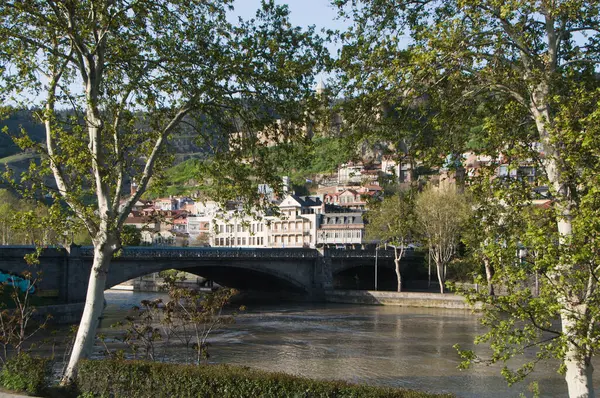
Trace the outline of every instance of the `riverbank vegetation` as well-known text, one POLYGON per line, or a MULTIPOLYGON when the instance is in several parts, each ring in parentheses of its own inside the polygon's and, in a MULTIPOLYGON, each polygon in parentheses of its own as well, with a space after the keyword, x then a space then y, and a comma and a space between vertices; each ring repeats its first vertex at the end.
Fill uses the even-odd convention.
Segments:
POLYGON ((96 397, 151 397, 158 396, 171 397, 196 396, 225 398, 254 397, 348 397, 415 398, 452 397, 447 394, 442 395, 410 390, 359 385, 338 381, 315 380, 281 373, 272 373, 245 367, 221 365, 209 365, 195 366, 133 361, 106 360, 100 361, 82 361, 77 382, 77 387, 81 393, 96 397))
POLYGON ((114 360, 86 360, 81 362, 76 383, 71 388, 47 387, 49 373, 48 362, 27 356, 23 356, 13 361, 0 372, 0 386, 13 390, 22 391, 45 397, 125 397, 129 398, 172 397, 204 397, 225 398, 258 397, 354 398, 366 397, 373 398, 453 398, 451 394, 437 394, 420 391, 353 384, 341 381, 316 380, 282 373, 275 373, 238 366, 204 364, 200 366, 140 361, 114 360))

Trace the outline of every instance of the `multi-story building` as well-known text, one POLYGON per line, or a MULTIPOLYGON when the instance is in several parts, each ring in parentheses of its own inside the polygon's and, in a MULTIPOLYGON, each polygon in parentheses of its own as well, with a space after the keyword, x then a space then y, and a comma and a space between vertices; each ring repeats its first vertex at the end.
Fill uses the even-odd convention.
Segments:
POLYGON ((320 225, 317 232, 317 246, 350 247, 357 248, 367 243, 365 239, 365 224, 362 212, 350 212, 348 213, 328 213, 320 215, 320 225))
POLYGON ((212 218, 210 241, 212 246, 239 247, 267 247, 267 233, 268 231, 267 222, 263 217, 255 218, 248 216, 241 216, 235 212, 229 212, 212 218))
POLYGON ((188 229, 189 241, 191 246, 201 246, 210 245, 211 225, 213 218, 212 216, 197 216, 189 215, 187 218, 188 225, 188 229))
POLYGON ((323 213, 324 209, 324 205, 320 198, 316 197, 301 197, 294 195, 288 195, 279 205, 280 212, 281 216, 270 220, 268 242, 269 247, 316 247, 316 232, 318 225, 317 216, 323 213))
POLYGON ((319 197, 301 197, 289 194, 278 206, 279 210, 279 216, 261 215, 256 218, 248 216, 241 216, 236 212, 229 212, 224 215, 213 218, 214 235, 210 241, 215 246, 269 247, 316 247, 316 231, 318 224, 317 216, 322 214, 324 207, 319 197))
POLYGON ((179 208, 179 204, 177 200, 171 196, 172 197, 166 198, 160 198, 154 201, 154 205, 155 209, 160 210, 167 211, 178 210, 179 208))

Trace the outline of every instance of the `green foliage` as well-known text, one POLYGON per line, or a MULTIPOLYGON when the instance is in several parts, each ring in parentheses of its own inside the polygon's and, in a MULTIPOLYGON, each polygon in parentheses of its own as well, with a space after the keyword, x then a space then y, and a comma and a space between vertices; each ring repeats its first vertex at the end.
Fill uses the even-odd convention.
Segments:
POLYGON ((578 391, 578 396, 591 394, 592 379, 573 374, 592 374, 591 361, 600 348, 600 309, 598 240, 600 236, 598 181, 600 170, 597 154, 600 147, 598 136, 600 82, 596 77, 600 56, 600 18, 597 1, 562 0, 554 2, 534 1, 502 1, 387 2, 372 0, 336 0, 341 12, 353 19, 353 27, 343 34, 345 44, 340 62, 346 91, 355 97, 354 119, 367 118, 368 109, 390 103, 394 114, 407 115, 416 130, 398 136, 424 144, 428 135, 434 144, 422 157, 434 160, 471 150, 488 159, 467 183, 473 192, 475 213, 465 240, 474 259, 485 265, 487 277, 477 268, 478 281, 501 287, 505 294, 496 297, 490 292, 469 292, 469 299, 485 303, 483 321, 490 331, 477 340, 492 347, 491 362, 505 362, 527 350, 535 352, 535 358, 512 371, 507 368, 502 373, 511 383, 528 375, 537 362, 552 356, 562 361, 570 391, 578 391), (518 175, 520 166, 535 167, 537 171, 533 183, 518 175), (547 187, 547 201, 541 209, 535 201, 542 186, 547 187), (518 174, 516 178, 497 176, 500 165, 518 174), (537 276, 540 280, 539 295, 530 281, 537 276), (409 43, 402 43, 400 37, 410 37, 409 43))
POLYGON ((419 194, 415 202, 415 211, 420 229, 436 267, 441 293, 444 293, 448 265, 457 252, 461 234, 469 217, 471 207, 469 197, 464 194, 460 194, 454 185, 446 186, 440 183, 440 187, 429 186, 419 194))
POLYGON ((121 244, 124 246, 140 246, 142 239, 142 234, 141 230, 132 225, 124 225, 121 231, 121 244))
MULTIPOLYGON (((336 172, 339 166, 356 158, 356 144, 340 137, 323 137, 317 136, 310 140, 299 140, 289 143, 284 142, 266 149, 263 155, 277 176, 289 176, 292 182, 301 190, 307 183, 306 179, 312 179, 315 175, 336 172)), ((189 194, 191 192, 201 190, 206 194, 212 191, 204 189, 200 183, 204 181, 203 170, 212 167, 210 161, 195 159, 189 159, 167 170, 159 181, 153 182, 148 192, 148 197, 189 194)))
POLYGON ((417 238, 416 219, 414 209, 414 199, 412 190, 407 191, 400 191, 392 196, 385 197, 382 202, 372 202, 366 216, 368 223, 366 227, 366 236, 368 240, 373 240, 380 244, 384 243, 393 247, 395 255, 395 269, 397 277, 397 290, 401 292, 401 285, 400 262, 410 244, 415 242, 417 238))
POLYGON ((34 357, 26 353, 21 353, 16 356, 6 361, 0 371, 0 385, 4 388, 14 391, 23 391, 32 394, 40 394, 48 384, 51 370, 50 364, 50 360, 46 358, 34 357))
POLYGON ((356 157, 356 146, 347 140, 337 137, 329 137, 315 136, 312 140, 304 142, 294 143, 294 145, 282 145, 275 147, 269 148, 269 157, 273 159, 275 166, 276 164, 278 174, 282 176, 289 176, 294 184, 301 186, 305 186, 307 178, 312 178, 316 175, 321 174, 328 174, 336 171, 341 164, 348 162, 356 157))
POLYGON ((374 202, 366 215, 368 222, 366 229, 367 239, 399 246, 406 246, 414 240, 418 238, 414 208, 414 193, 411 191, 399 191, 395 195, 385 197, 381 203, 374 202))
POLYGON ((35 120, 33 116, 33 110, 23 109, 15 109, 8 107, 0 111, 0 115, 6 115, 0 122, 0 164, 4 162, 15 161, 17 158, 9 159, 6 158, 13 155, 19 156, 21 150, 15 142, 11 139, 11 135, 18 131, 22 128, 29 132, 35 142, 42 142, 45 138, 45 132, 42 124, 35 120))
MULTIPOLYGON (((266 155, 267 144, 297 141, 310 120, 311 109, 319 105, 312 90, 315 74, 328 61, 328 53, 314 27, 303 29, 291 25, 288 7, 263 0, 253 19, 230 22, 228 16, 234 0, 172 1, 72 1, 67 4, 10 1, 0 7, 0 100, 10 100, 21 106, 32 101, 40 104, 35 116, 44 125, 46 140, 43 146, 23 129, 11 133, 13 141, 23 150, 40 153, 42 162, 33 162, 19 183, 20 191, 32 197, 49 194, 54 200, 49 212, 54 225, 60 225, 60 211, 66 207, 86 228, 98 254, 92 275, 101 287, 113 254, 121 248, 121 230, 134 204, 146 190, 151 179, 160 181, 163 172, 174 160, 165 144, 172 135, 181 132, 196 138, 198 146, 210 148, 211 160, 202 165, 202 182, 211 181, 214 195, 221 201, 245 198, 248 208, 253 201, 265 204, 256 187, 260 181, 276 186, 275 168, 266 155), (127 195, 127 181, 136 181, 139 190, 133 195, 127 195), (60 107, 69 107, 69 112, 59 112, 60 107), (53 177, 55 184, 46 184, 53 177)), ((94 338, 96 323, 83 318, 75 347, 91 346, 85 342, 94 338)), ((68 368, 69 379, 74 371, 80 350, 75 348, 73 360, 68 368)), ((101 291, 87 295, 91 300, 101 300, 101 291)), ((99 313, 85 312, 92 318, 98 318, 99 313)), ((89 302, 97 312, 102 306, 89 302)))
POLYGON ((336 381, 320 381, 279 373, 270 373, 243 367, 219 365, 208 365, 196 366, 130 361, 100 360, 102 361, 83 361, 78 374, 77 386, 83 394, 92 394, 96 397, 126 397, 130 398, 155 396, 166 397, 217 397, 221 398, 258 397, 287 397, 326 398, 391 397, 405 398, 452 397, 446 394, 430 394, 416 391, 357 385, 336 381))
POLYGON ((159 272, 159 277, 164 279, 168 279, 174 281, 179 280, 184 277, 184 276, 183 272, 174 269, 170 269, 168 270, 164 270, 159 272))

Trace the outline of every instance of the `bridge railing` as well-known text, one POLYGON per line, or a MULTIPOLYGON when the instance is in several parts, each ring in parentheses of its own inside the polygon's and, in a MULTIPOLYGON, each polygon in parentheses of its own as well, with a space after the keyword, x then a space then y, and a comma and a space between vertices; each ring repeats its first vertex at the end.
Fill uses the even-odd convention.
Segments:
MULTIPOLYGON (((125 247, 121 252, 119 257, 124 258, 253 258, 318 258, 318 252, 313 249, 292 248, 288 249, 244 248, 228 248, 200 247, 196 248, 182 247, 125 247)), ((93 247, 81 247, 80 254, 84 257, 93 257, 93 247)))
MULTIPOLYGON (((145 246, 135 247, 130 246, 123 248, 119 255, 122 258, 317 258, 321 255, 317 249, 301 248, 248 248, 226 247, 167 247, 145 246)), ((374 250, 361 250, 327 249, 324 255, 333 258, 372 258, 376 255, 374 250)), ((0 254, 9 255, 22 254, 35 250, 35 246, 0 246, 0 254)), ((92 258, 94 254, 94 248, 90 246, 80 246, 77 251, 79 257, 92 258)), ((383 258, 392 258, 394 254, 393 250, 378 250, 377 256, 383 258)), ((59 255, 68 255, 64 248, 47 248, 59 255)), ((405 255, 409 258, 414 252, 410 251, 405 255)), ((49 254, 47 249, 43 256, 49 254)))

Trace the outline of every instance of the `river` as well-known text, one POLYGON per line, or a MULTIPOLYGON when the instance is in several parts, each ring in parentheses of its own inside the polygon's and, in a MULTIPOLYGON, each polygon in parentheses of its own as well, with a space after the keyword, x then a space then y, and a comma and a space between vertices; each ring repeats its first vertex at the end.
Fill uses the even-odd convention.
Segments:
MULTIPOLYGON (((500 375, 500 367, 481 364, 463 372, 457 369, 460 359, 452 345, 458 343, 464 348, 473 347, 473 337, 483 332, 476 315, 469 311, 387 306, 367 306, 321 303, 249 304, 245 312, 237 316, 235 324, 213 334, 210 340, 210 362, 242 365, 273 371, 278 371, 315 378, 337 379, 376 385, 401 387, 438 392, 450 392, 458 397, 475 398, 518 397, 522 391, 528 396, 528 382, 509 387, 500 375)), ((159 293, 138 293, 115 291, 107 291, 105 316, 100 326, 100 332, 111 336, 117 333, 110 325, 123 320, 131 307, 144 299, 166 296, 159 293)), ((566 385, 562 376, 556 373, 557 363, 539 365, 531 380, 538 380, 542 397, 567 397, 566 385)), ((182 349, 170 349, 167 360, 178 362, 183 354, 182 349)))

